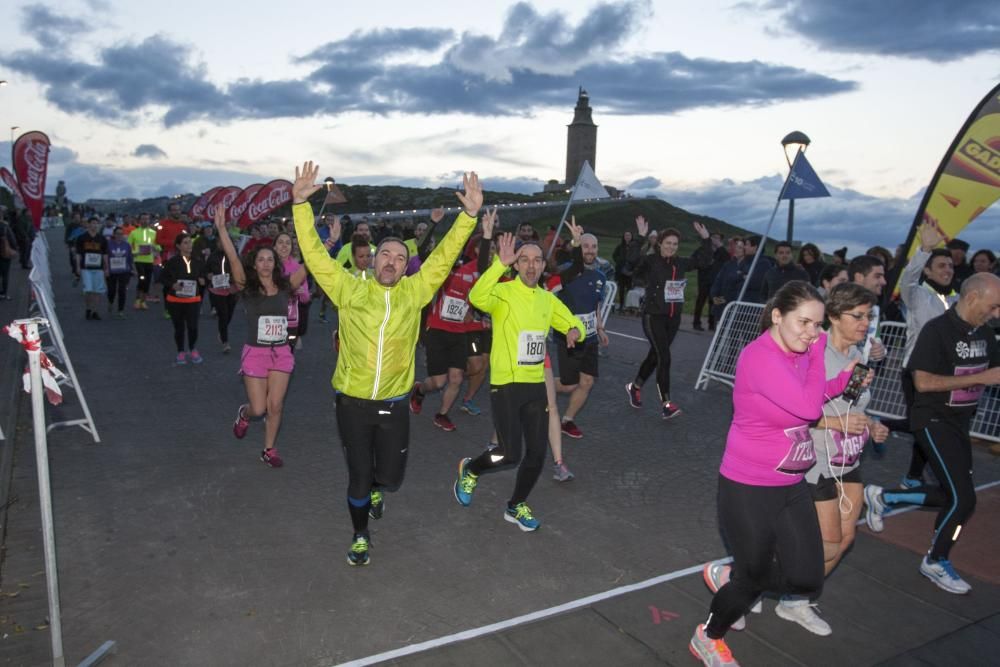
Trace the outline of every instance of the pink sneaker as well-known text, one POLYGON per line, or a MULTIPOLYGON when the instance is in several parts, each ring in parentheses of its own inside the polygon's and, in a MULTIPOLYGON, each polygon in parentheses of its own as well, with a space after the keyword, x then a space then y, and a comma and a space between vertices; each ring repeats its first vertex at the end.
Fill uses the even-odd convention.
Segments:
POLYGON ((245 414, 245 409, 249 407, 247 404, 243 404, 238 409, 237 417, 233 425, 233 430, 234 436, 238 439, 244 438, 247 432, 249 425, 249 421, 245 414))
POLYGON ((192 350, 190 354, 191 360, 193 364, 200 364, 204 361, 200 353, 196 350, 192 350))
POLYGON ((282 467, 283 463, 276 449, 273 448, 262 451, 260 460, 270 467, 275 468, 282 467))
POLYGON ((175 365, 187 365, 187 355, 183 352, 179 352, 175 359, 175 365))

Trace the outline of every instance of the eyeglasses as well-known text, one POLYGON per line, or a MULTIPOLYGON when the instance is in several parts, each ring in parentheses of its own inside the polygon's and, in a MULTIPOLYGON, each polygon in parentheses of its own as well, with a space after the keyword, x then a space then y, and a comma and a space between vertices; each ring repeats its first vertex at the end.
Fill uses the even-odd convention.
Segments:
POLYGON ((853 318, 854 320, 859 322, 863 320, 872 321, 876 318, 875 314, 871 312, 865 313, 855 313, 849 312, 843 314, 849 316, 853 318))

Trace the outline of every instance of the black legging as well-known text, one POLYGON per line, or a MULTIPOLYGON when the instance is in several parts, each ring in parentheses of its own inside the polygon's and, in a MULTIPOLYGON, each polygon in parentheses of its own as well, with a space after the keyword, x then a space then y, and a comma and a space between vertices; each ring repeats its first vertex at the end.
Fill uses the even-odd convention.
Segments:
POLYGON ((715 319, 710 298, 711 284, 703 284, 699 282, 697 294, 695 302, 693 317, 693 325, 700 326, 702 319, 702 311, 707 306, 707 314, 710 327, 714 326, 715 319))
POLYGON ((212 308, 216 309, 218 330, 220 340, 223 344, 228 343, 228 329, 234 314, 238 300, 238 294, 233 294, 219 295, 209 292, 209 298, 212 308))
POLYGON ((670 397, 670 380, 671 358, 670 348, 680 326, 681 316, 679 305, 674 316, 653 314, 644 314, 642 320, 644 332, 650 344, 650 349, 641 365, 634 386, 641 387, 649 376, 656 370, 656 382, 661 402, 667 402, 670 397))
POLYGON ((722 638, 732 623, 745 614, 764 591, 803 596, 815 599, 822 590, 824 575, 823 544, 813 499, 807 483, 803 480, 791 486, 764 487, 738 483, 720 475, 718 497, 719 520, 724 539, 733 557, 730 581, 719 590, 713 598, 706 634, 713 639, 722 638))
POLYGON ((118 305, 118 312, 124 311, 127 292, 127 288, 131 277, 131 273, 110 273, 107 279, 108 290, 107 294, 109 304, 114 304, 117 297, 118 305))
POLYGON ((914 437, 941 486, 924 485, 916 488, 883 491, 883 500, 888 504, 908 503, 940 508, 935 523, 935 531, 929 558, 933 560, 947 559, 951 549, 957 541, 962 527, 973 514, 976 504, 976 493, 972 475, 972 459, 968 420, 956 420, 938 419, 928 423, 926 427, 913 432, 914 437))
POLYGON ((146 263, 136 262, 134 264, 138 278, 137 287, 137 296, 144 296, 148 294, 153 272, 153 263, 146 263))
POLYGON ((353 398, 338 393, 336 414, 338 430, 348 470, 348 507, 355 533, 367 534, 371 490, 378 489, 393 492, 401 486, 405 473, 409 440, 409 406, 407 400, 377 401, 353 398))
POLYGON ((627 295, 631 289, 633 284, 633 278, 630 274, 628 276, 618 273, 616 277, 618 288, 617 295, 620 309, 624 309, 627 295))
POLYGON ((486 451, 468 464, 468 470, 477 475, 521 464, 518 470, 514 491, 509 503, 512 507, 526 500, 542 472, 546 454, 548 421, 546 392, 544 383, 512 383, 503 385, 491 385, 491 406, 498 443, 497 448, 486 451), (522 437, 526 452, 522 460, 522 437))
POLYGON ((12 260, 7 258, 0 258, 0 296, 5 296, 8 294, 9 284, 9 277, 12 260))
POLYGON ((188 349, 194 351, 198 336, 198 321, 201 302, 183 303, 168 301, 165 306, 173 324, 175 344, 179 353, 185 352, 185 331, 186 329, 188 349))

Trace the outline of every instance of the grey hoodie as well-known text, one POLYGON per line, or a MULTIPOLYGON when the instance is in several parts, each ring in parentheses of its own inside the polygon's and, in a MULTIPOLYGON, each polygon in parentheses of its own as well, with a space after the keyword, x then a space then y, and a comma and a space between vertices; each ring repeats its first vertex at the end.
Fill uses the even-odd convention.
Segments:
POLYGON ((941 295, 928 285, 920 283, 924 267, 931 253, 918 248, 901 274, 900 283, 900 295, 906 307, 907 336, 904 354, 903 367, 906 367, 920 331, 928 321, 946 312, 957 300, 957 295, 953 294, 947 297, 941 295))

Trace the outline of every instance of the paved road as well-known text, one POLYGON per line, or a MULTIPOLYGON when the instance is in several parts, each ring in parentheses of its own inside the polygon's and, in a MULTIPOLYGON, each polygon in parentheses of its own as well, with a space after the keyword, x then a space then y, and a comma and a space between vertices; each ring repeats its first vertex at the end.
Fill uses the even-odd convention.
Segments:
MULTIPOLYGON (((637 412, 627 407, 623 388, 645 353, 645 344, 615 335, 590 402, 578 423, 586 438, 565 443, 566 458, 578 479, 560 485, 543 476, 530 501, 544 527, 524 535, 500 516, 513 484, 512 471, 483 478, 471 507, 460 508, 450 494, 458 459, 479 452, 489 436, 489 410, 478 417, 454 414, 458 430, 447 434, 431 426, 430 415, 438 399, 429 397, 424 415, 412 419, 411 461, 402 490, 388 497, 386 517, 373 525, 372 565, 353 569, 344 560, 351 530, 345 507, 346 472, 335 433, 329 328, 313 319, 290 389, 279 446, 287 466, 273 471, 257 460, 263 433, 256 424, 244 442, 233 439, 230 422, 243 394, 236 355, 221 355, 210 316, 201 318, 204 366, 174 367, 170 326, 158 310, 129 314, 126 321, 88 322, 59 255, 53 258, 58 309, 68 346, 104 441, 95 446, 80 429, 53 432, 49 440, 66 654, 73 665, 110 638, 120 645, 109 665, 334 665, 447 637, 668 575, 661 582, 466 641, 395 658, 395 665, 694 664, 685 644, 711 599, 699 577, 683 571, 726 554, 717 531, 715 496, 717 469, 731 412, 730 392, 720 385, 695 394, 691 389, 710 338, 684 327, 674 344, 676 396, 685 414, 663 423, 652 404, 637 412)), ((1000 581, 989 582, 996 566, 998 504, 988 490, 965 539, 979 550, 971 596, 948 596, 918 575, 916 550, 931 517, 922 511, 889 520, 890 528, 915 521, 905 536, 876 538, 864 533, 842 567, 830 578, 820 605, 835 634, 821 639, 774 616, 772 603, 729 643, 743 664, 983 664, 1000 639, 1000 581)), ((1 443, 15 457, 10 488, 16 499, 7 512, 0 606, 0 664, 44 665, 50 657, 29 403, 19 399, 14 438, 1 443)), ((908 458, 909 441, 895 438, 885 459, 865 461, 869 480, 887 485, 897 480, 908 458)), ((976 450, 976 483, 1000 481, 1000 460, 976 450)), ((5 386, 15 374, 11 340, 2 348, 5 386)), ((613 319, 610 329, 641 337, 636 319, 613 319)), ((72 400, 51 414, 76 414, 72 400)), ((245 326, 237 319, 234 336, 240 341, 245 326)), ((965 541, 954 552, 960 566, 965 541)))

